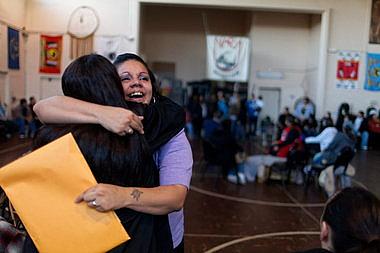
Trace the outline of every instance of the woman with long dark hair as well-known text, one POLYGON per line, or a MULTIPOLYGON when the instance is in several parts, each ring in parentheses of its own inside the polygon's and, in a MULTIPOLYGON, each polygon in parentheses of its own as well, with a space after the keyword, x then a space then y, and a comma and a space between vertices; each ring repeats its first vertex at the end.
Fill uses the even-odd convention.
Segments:
POLYGON ((131 111, 118 106, 114 107, 91 103, 66 96, 58 96, 39 101, 34 108, 41 122, 60 123, 84 123, 100 124, 105 128, 121 136, 137 131, 145 134, 159 171, 160 185, 152 188, 140 187, 124 187, 124 188, 101 184, 89 189, 79 197, 78 201, 87 200, 96 197, 101 201, 96 210, 104 211, 124 207, 149 214, 169 214, 169 220, 175 252, 184 252, 184 222, 183 207, 189 187, 191 178, 193 161, 191 148, 184 131, 184 109, 164 96, 160 96, 157 91, 157 82, 154 75, 142 58, 132 53, 125 53, 117 57, 114 63, 122 83, 125 100, 148 105, 149 112, 145 114, 143 120, 131 111))
MULTIPOLYGON (((38 132, 34 142, 34 147, 37 148, 71 131, 76 140, 98 183, 122 189, 126 187, 144 187, 151 188, 159 185, 159 176, 149 147, 143 135, 136 133, 122 137, 105 129, 99 125, 87 124, 64 124, 60 125, 46 125, 38 132)), ((125 102, 123 90, 119 76, 114 66, 104 57, 97 55, 81 56, 67 67, 62 78, 62 91, 67 96, 93 103, 130 109, 138 115, 143 115, 144 104, 125 102)), ((112 207, 116 212, 126 230, 132 239, 116 248, 111 252, 171 252, 173 247, 167 215, 152 215, 119 206, 120 207, 112 207)), ((104 211, 103 205, 106 200, 92 195, 89 191, 84 199, 90 207, 95 208, 100 211, 104 211)))

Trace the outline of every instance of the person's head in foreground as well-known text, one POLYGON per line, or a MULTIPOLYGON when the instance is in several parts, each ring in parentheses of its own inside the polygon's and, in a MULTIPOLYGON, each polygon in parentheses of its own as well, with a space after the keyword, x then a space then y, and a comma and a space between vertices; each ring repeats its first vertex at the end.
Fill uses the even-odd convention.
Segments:
POLYGON ((362 188, 354 187, 343 189, 328 200, 324 209, 321 219, 321 231, 320 236, 322 249, 337 253, 371 253, 380 252, 380 201, 374 194, 362 188))

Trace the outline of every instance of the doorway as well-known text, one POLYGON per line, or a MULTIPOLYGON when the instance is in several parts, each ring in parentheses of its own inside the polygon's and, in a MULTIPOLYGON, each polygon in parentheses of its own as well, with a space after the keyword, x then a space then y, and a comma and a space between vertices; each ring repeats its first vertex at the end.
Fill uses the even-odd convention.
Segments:
POLYGON ((264 105, 261 112, 261 118, 263 118, 267 116, 269 116, 273 122, 276 122, 278 117, 280 113, 281 97, 281 89, 279 88, 274 88, 260 87, 259 89, 259 93, 257 93, 263 97, 263 99, 264 105))

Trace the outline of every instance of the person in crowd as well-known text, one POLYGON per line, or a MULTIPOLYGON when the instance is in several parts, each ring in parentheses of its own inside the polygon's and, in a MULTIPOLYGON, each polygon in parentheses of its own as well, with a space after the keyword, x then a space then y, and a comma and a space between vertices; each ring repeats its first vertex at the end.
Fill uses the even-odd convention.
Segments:
POLYGON ((361 150, 368 150, 368 140, 369 136, 368 127, 368 120, 365 116, 364 112, 363 111, 359 111, 355 119, 354 124, 354 130, 356 137, 358 141, 358 145, 361 150))
POLYGON ((4 139, 7 139, 11 138, 12 134, 17 131, 17 125, 12 121, 8 119, 7 110, 7 106, 4 102, 3 104, 0 100, 0 137, 4 139))
MULTIPOLYGON (((231 128, 231 120, 227 119, 221 121, 221 127, 216 129, 210 136, 209 141, 215 148, 216 154, 216 158, 222 166, 223 176, 227 178, 228 173, 233 173, 234 175, 238 175, 238 169, 236 160, 236 156, 238 152, 242 152, 242 148, 238 144, 235 138, 232 133, 231 128)), ((242 182, 245 182, 245 179, 242 172, 240 178, 242 182)))
POLYGON ((342 131, 343 127, 343 122, 344 124, 345 119, 347 116, 351 118, 350 107, 348 103, 342 103, 339 108, 338 110, 338 114, 337 118, 336 125, 335 125, 338 130, 338 131, 342 131))
POLYGON ((369 140, 369 145, 373 148, 379 148, 380 146, 380 121, 379 112, 375 110, 371 110, 369 113, 370 116, 368 120, 368 124, 369 140))
POLYGON ((267 117, 264 117, 260 124, 261 126, 262 143, 264 147, 266 147, 272 143, 274 137, 275 131, 275 125, 271 118, 269 116, 265 116, 267 117))
POLYGON ((199 96, 200 95, 194 94, 190 97, 187 107, 187 109, 190 114, 192 124, 194 132, 194 136, 199 138, 201 136, 201 132, 203 120, 202 113, 202 107, 200 103, 199 96))
POLYGON ((285 122, 287 117, 291 117, 295 118, 294 117, 291 113, 290 114, 289 107, 284 107, 284 108, 283 112, 279 115, 277 122, 277 133, 276 140, 279 140, 281 136, 282 131, 286 128, 286 126, 285 122))
POLYGON ((206 101, 204 96, 202 95, 200 95, 199 98, 199 102, 201 106, 202 110, 202 119, 206 119, 208 116, 208 109, 206 101))
POLYGON ((305 137, 314 136, 318 133, 317 132, 318 123, 316 119, 314 114, 310 114, 309 118, 305 119, 302 123, 302 127, 303 133, 305 137))
POLYGON ((19 103, 19 102, 16 97, 13 96, 11 99, 11 104, 9 109, 10 111, 9 110, 10 119, 14 121, 15 121, 16 118, 18 113, 18 108, 17 110, 19 103))
POLYGON ((29 111, 31 114, 31 116, 29 122, 28 137, 29 135, 32 139, 33 138, 35 134, 37 129, 41 126, 41 122, 39 121, 37 116, 33 110, 34 105, 36 104, 36 100, 35 97, 31 96, 29 99, 29 105, 28 103, 29 111))
POLYGON ((7 107, 5 103, 2 103, 1 99, 0 101, 0 120, 4 121, 7 120, 7 107))
POLYGON ((23 97, 20 101, 19 105, 13 110, 12 111, 13 117, 14 115, 15 123, 17 124, 19 133, 19 138, 21 139, 25 138, 26 134, 26 126, 28 126, 31 119, 31 113, 27 104, 27 100, 24 98, 23 97))
POLYGON ((313 158, 312 163, 313 166, 322 167, 329 164, 333 164, 341 152, 344 148, 349 147, 354 151, 356 139, 351 125, 348 124, 343 126, 343 132, 337 132, 332 140, 329 145, 320 152, 316 154, 313 158))
POLYGON ((314 107, 309 98, 308 97, 304 97, 302 103, 298 103, 296 106, 294 114, 302 123, 304 120, 309 118, 311 114, 313 114, 315 115, 314 107))
POLYGON ((222 114, 222 118, 225 119, 229 119, 229 109, 228 104, 227 102, 224 94, 223 91, 218 91, 217 94, 217 110, 219 110, 222 114))
POLYGON ((318 135, 316 136, 312 136, 305 138, 305 143, 307 144, 311 144, 315 143, 320 145, 320 151, 324 151, 330 144, 333 140, 338 131, 337 130, 333 125, 333 123, 331 122, 327 122, 326 128, 318 135))
POLYGON ((221 128, 221 123, 222 113, 219 111, 215 111, 212 118, 206 118, 203 123, 203 134, 202 138, 206 140, 210 140, 211 136, 213 136, 215 131, 220 128, 221 128))
POLYGON ((300 149, 302 145, 302 136, 301 129, 296 125, 293 117, 288 117, 286 120, 286 127, 282 133, 281 139, 274 144, 270 149, 269 154, 259 155, 255 155, 247 157, 245 164, 245 174, 248 181, 255 181, 257 175, 260 181, 265 180, 264 176, 265 174, 265 167, 271 166, 277 162, 286 162, 287 155, 291 149, 295 148, 300 149))
MULTIPOLYGON (((103 128, 99 125, 85 124, 51 124, 43 127, 37 134, 33 142, 34 148, 38 148, 68 133, 72 133, 92 171, 99 185, 80 194, 77 199, 77 203, 84 201, 91 207, 99 211, 115 210, 122 224, 131 237, 129 241, 120 245, 110 252, 160 252, 164 253, 172 251, 173 247, 167 215, 158 215, 147 214, 127 208, 126 201, 130 198, 137 202, 143 193, 138 187, 153 187, 158 186, 159 182, 158 172, 153 159, 151 152, 144 135, 136 133, 127 136, 121 137, 103 128), (106 197, 95 192, 97 186, 112 189, 112 198, 123 198, 123 201, 109 201, 106 197), (126 187, 132 187, 132 192, 127 192, 126 187)), ((67 67, 62 77, 62 88, 64 95, 89 102, 132 109, 139 115, 143 115, 144 104, 127 103, 124 98, 123 89, 116 69, 105 57, 98 55, 87 55, 78 58, 67 67)))
POLYGON ((327 111, 325 115, 324 115, 320 121, 319 129, 319 133, 321 133, 326 127, 330 127, 330 126, 334 125, 334 122, 332 118, 331 113, 330 111, 327 111))
POLYGON ((240 123, 243 129, 243 133, 244 132, 246 131, 247 119, 247 109, 246 107, 247 99, 246 95, 242 95, 240 100, 240 104, 239 108, 240 108, 238 116, 238 120, 240 123))
POLYGON ((303 251, 303 253, 373 253, 380 252, 380 201, 374 194, 363 188, 354 187, 345 188, 331 197, 326 203, 320 221, 320 235, 321 247, 319 248, 303 251))
POLYGON ((232 123, 232 127, 231 129, 232 133, 236 140, 240 141, 244 141, 245 135, 244 125, 242 125, 239 119, 239 115, 241 110, 241 103, 240 96, 236 88, 229 100, 230 115, 230 119, 232 123))
POLYGON ((167 113, 153 122, 146 122, 144 117, 144 129, 141 123, 141 118, 129 110, 118 107, 112 107, 90 103, 64 96, 58 96, 39 101, 33 108, 42 122, 59 123, 85 123, 100 124, 105 128, 120 135, 130 134, 136 131, 146 134, 150 147, 154 152, 153 156, 159 170, 160 186, 148 188, 142 187, 136 189, 141 193, 138 202, 130 196, 135 188, 127 187, 121 192, 118 187, 115 191, 111 186, 97 185, 84 193, 83 199, 91 192, 95 196, 104 200, 100 202, 100 208, 107 210, 113 206, 117 206, 123 203, 130 209, 149 214, 169 214, 169 221, 173 240, 174 252, 184 252, 184 225, 183 206, 189 187, 192 170, 192 151, 184 131, 182 124, 180 128, 174 127, 177 120, 183 120, 183 108, 178 112, 178 106, 168 99, 158 94, 156 86, 156 79, 146 64, 138 55, 127 53, 118 56, 114 62, 122 83, 125 99, 129 101, 161 107, 167 113), (164 134, 156 130, 158 124, 164 124, 164 134), (158 139, 159 141, 152 142, 148 139, 158 139))
POLYGON ((255 136, 256 135, 257 127, 258 120, 260 112, 262 109, 263 103, 261 102, 257 99, 256 98, 254 93, 252 93, 252 95, 251 99, 248 99, 246 103, 246 105, 248 124, 247 135, 251 135, 255 136))

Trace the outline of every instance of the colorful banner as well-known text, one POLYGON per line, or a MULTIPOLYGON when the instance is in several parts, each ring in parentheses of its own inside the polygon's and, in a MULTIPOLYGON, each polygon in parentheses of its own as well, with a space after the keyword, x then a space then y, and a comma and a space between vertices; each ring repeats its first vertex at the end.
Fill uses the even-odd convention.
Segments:
POLYGON ((207 77, 212 80, 218 80, 238 82, 248 82, 250 47, 250 39, 243 37, 237 37, 221 36, 207 35, 207 42, 208 58, 207 65, 207 77))
POLYGON ((338 88, 349 89, 357 89, 358 87, 358 76, 360 57, 360 52, 350 51, 340 51, 338 52, 337 63, 337 71, 336 75, 337 81, 336 87, 338 88))
POLYGON ((94 50, 96 53, 101 55, 105 57, 111 61, 114 61, 117 55, 130 51, 128 47, 129 43, 127 37, 123 36, 95 36, 94 45, 94 50))
POLYGON ((40 51, 41 49, 40 60, 40 72, 43 73, 48 73, 59 74, 60 72, 60 65, 62 50, 62 36, 51 36, 41 35, 41 46, 40 51))
POLYGON ((16 30, 12 28, 8 27, 8 68, 11 69, 20 69, 19 56, 20 49, 19 36, 19 31, 16 30))
POLYGON ((364 89, 371 91, 380 91, 380 54, 377 54, 367 53, 367 60, 366 79, 364 89))

